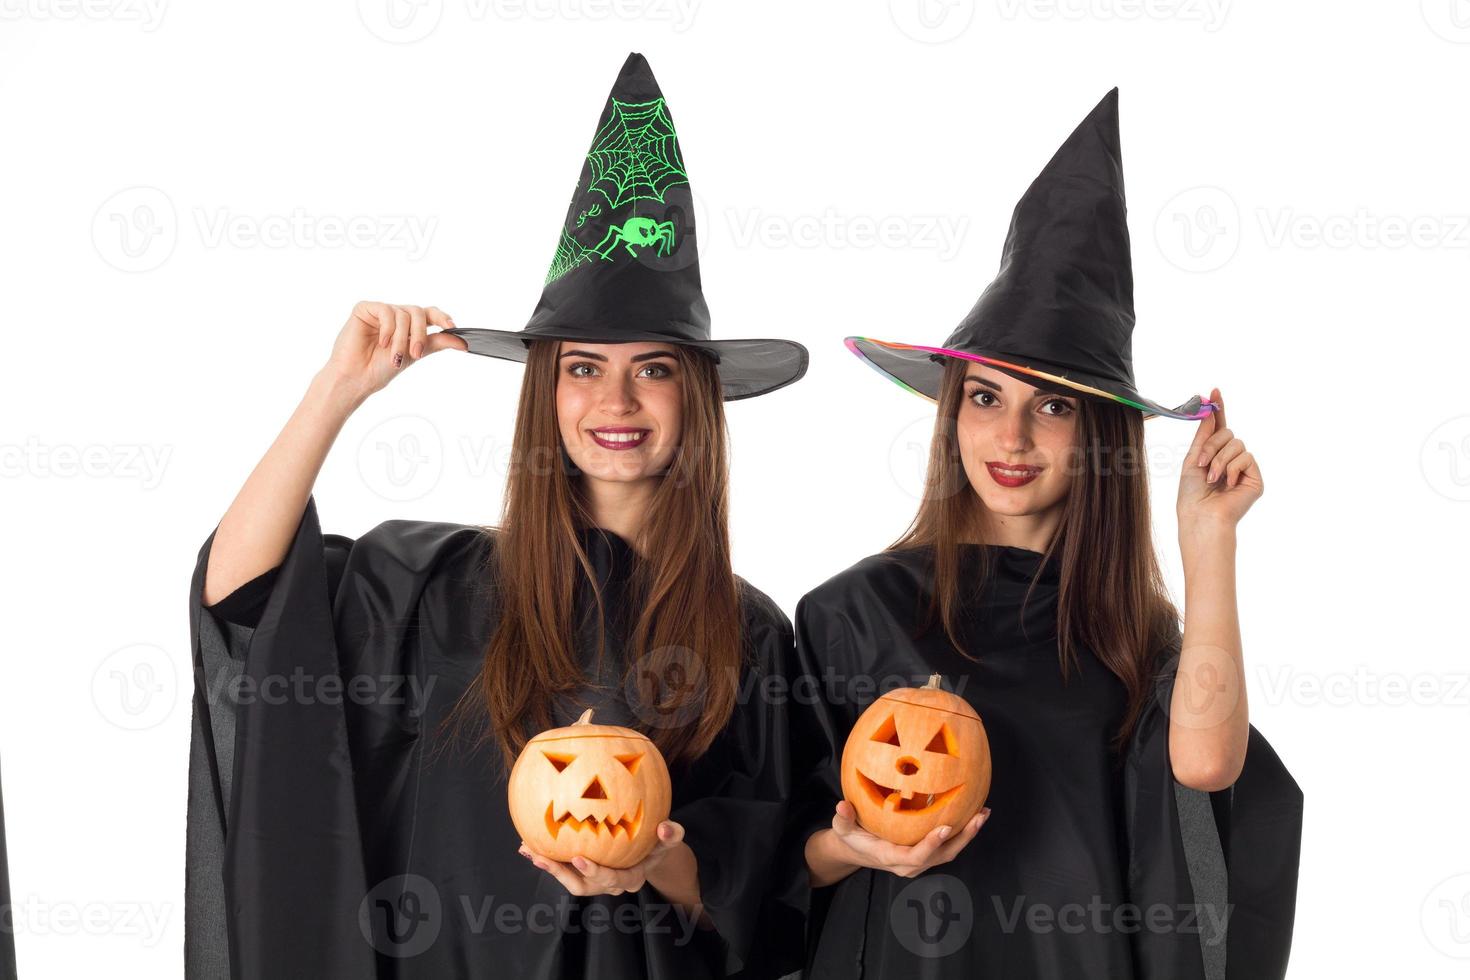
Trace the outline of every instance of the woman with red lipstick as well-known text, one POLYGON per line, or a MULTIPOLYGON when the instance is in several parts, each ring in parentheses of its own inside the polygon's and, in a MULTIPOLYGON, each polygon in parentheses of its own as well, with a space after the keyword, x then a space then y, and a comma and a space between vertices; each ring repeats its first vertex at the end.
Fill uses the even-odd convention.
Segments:
MULTIPOLYGON (((1281 978, 1289 950, 1299 849, 1301 793, 1248 718, 1234 584, 1235 526, 1263 491, 1260 466, 1227 425, 1219 389, 1172 410, 1137 393, 1131 371, 1132 286, 1117 124, 1117 91, 1112 90, 1068 139, 1016 206, 999 273, 961 324, 939 348, 851 337, 848 346, 879 372, 938 404, 925 497, 908 530, 893 545, 829 579, 802 599, 795 618, 799 670, 827 680, 823 695, 792 715, 801 795, 792 824, 815 891, 807 976, 1025 977, 1034 980, 1281 978), (849 731, 878 688, 921 685, 934 672, 978 711, 988 736, 994 777, 981 811, 908 847, 890 843, 861 826, 836 771, 849 731), (1183 626, 1162 582, 1152 538, 1143 423, 1152 416, 1199 420, 1176 498, 1187 597, 1183 626)), ((929 731, 900 732, 908 773, 949 749, 929 731)))
MULTIPOLYGON (((800 379, 808 365, 805 348, 787 340, 713 340, 700 284, 689 187, 671 117, 644 58, 632 54, 618 77, 584 167, 539 304, 525 330, 460 329, 440 309, 359 302, 304 400, 201 549, 191 589, 196 682, 189 827, 186 953, 189 976, 350 978, 377 977, 678 978, 780 974, 800 947, 800 909, 767 896, 792 892, 801 868, 774 866, 765 851, 785 827, 789 786, 784 704, 741 695, 789 668, 791 625, 777 605, 731 570, 724 402, 766 394, 800 379), (346 418, 408 366, 446 348, 526 363, 500 526, 390 519, 355 539, 320 532, 311 487, 346 418), (505 779, 532 735, 570 723, 591 706, 597 723, 639 729, 657 744, 671 771, 674 804, 651 855, 630 869, 603 868, 582 855, 565 864, 531 850, 512 825, 505 779), (239 685, 263 692, 275 678, 306 676, 350 697, 275 700, 220 696, 239 685)), ((572 797, 608 799, 597 779, 565 790, 572 797)), ((640 820, 641 800, 626 799, 630 822, 640 820)))

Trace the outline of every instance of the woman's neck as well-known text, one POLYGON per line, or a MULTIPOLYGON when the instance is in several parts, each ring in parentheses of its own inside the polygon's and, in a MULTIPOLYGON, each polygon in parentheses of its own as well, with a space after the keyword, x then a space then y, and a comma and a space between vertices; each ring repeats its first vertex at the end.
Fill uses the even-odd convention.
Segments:
POLYGON ((1037 552, 1044 553, 1059 527, 1061 520, 1061 508, 1052 508, 1038 513, 1017 515, 1002 515, 991 513, 975 538, 978 543, 1015 547, 1037 552))
POLYGON ((606 529, 620 536, 637 550, 637 543, 656 488, 656 480, 608 481, 584 478, 585 502, 594 526, 606 529))

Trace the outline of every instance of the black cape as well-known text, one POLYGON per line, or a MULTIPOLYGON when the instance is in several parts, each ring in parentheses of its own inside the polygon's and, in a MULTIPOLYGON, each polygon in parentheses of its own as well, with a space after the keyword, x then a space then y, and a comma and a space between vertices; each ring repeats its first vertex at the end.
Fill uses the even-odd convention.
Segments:
MULTIPOLYGON (((786 822, 790 787, 784 705, 749 693, 791 666, 791 623, 770 599, 740 579, 747 655, 742 697, 724 733, 696 764, 674 772, 673 812, 697 858, 702 900, 715 928, 701 930, 648 886, 636 894, 578 899, 517 854, 520 838, 510 821, 499 752, 443 748, 436 728, 478 671, 495 614, 482 586, 484 558, 494 536, 470 524, 387 520, 356 540, 320 531, 313 497, 283 563, 208 608, 200 600, 213 532, 198 555, 190 599, 195 685, 188 824, 185 951, 189 978, 401 978, 490 977, 667 978, 780 975, 800 956, 801 910, 763 897, 802 893, 768 857, 786 822)), ((606 660, 596 661, 596 605, 582 582, 578 647, 593 685, 582 693, 601 723, 640 727, 620 689, 622 623, 609 613, 606 660)), ((620 588, 637 553, 617 535, 592 528, 581 532, 611 611, 620 608, 620 588)), ((558 725, 574 721, 579 705, 557 705, 558 725)))
POLYGON ((0 793, 0 980, 13 980, 17 974, 14 941, 14 916, 10 895, 3 804, 3 793, 0 793))
POLYGON ((1179 646, 1163 653, 1154 695, 1118 770, 1106 749, 1126 706, 1123 684, 1090 652, 1064 685, 1057 648, 1058 562, 1033 551, 1006 546, 962 545, 962 580, 975 582, 982 548, 991 552, 994 573, 984 593, 966 605, 961 638, 978 663, 956 653, 938 626, 914 638, 932 589, 931 549, 903 550, 865 558, 804 596, 796 611, 797 671, 819 682, 820 695, 795 700, 791 718, 793 744, 800 751, 793 819, 803 837, 829 825, 841 791, 837 768, 846 737, 858 716, 883 690, 922 685, 933 671, 977 709, 987 730, 993 762, 989 820, 955 860, 910 879, 865 868, 814 894, 808 977, 1024 978, 1028 980, 1268 980, 1285 974, 1293 924, 1303 796, 1265 738, 1252 726, 1244 771, 1231 788, 1210 794, 1176 783, 1169 763, 1166 715, 1179 646), (1022 614, 1022 599, 1037 573, 1039 577, 1022 614))

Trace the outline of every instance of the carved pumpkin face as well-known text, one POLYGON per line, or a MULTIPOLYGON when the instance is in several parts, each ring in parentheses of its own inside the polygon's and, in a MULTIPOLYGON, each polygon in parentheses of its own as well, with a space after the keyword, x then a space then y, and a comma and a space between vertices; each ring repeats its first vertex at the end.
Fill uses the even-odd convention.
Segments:
POLYGON ((670 777, 662 754, 648 737, 627 728, 590 724, 590 709, 572 726, 545 731, 531 739, 520 753, 510 773, 507 791, 513 825, 531 849, 555 861, 566 862, 579 855, 608 868, 629 868, 645 858, 657 841, 657 825, 669 816, 671 801, 670 777))
POLYGON ((894 843, 911 847, 940 824, 959 828, 983 806, 991 783, 991 762, 987 737, 979 716, 966 700, 939 688, 937 673, 925 688, 901 688, 889 692, 870 705, 858 719, 845 745, 841 766, 841 782, 845 798, 854 806, 859 823, 868 831, 894 843))

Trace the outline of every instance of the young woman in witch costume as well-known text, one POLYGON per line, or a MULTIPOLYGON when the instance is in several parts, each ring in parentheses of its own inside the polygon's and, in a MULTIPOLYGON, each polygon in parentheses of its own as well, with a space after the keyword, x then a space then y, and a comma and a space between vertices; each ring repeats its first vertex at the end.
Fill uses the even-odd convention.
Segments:
MULTIPOLYGON (((588 154, 539 306, 524 331, 460 329, 440 309, 358 303, 299 408, 201 550, 192 588, 196 666, 186 944, 191 977, 459 977, 689 978, 777 970, 775 939, 800 920, 761 899, 781 882, 763 850, 786 825, 789 765, 782 705, 745 694, 790 665, 791 625, 776 605, 730 570, 723 401, 765 394, 800 379, 808 361, 802 345, 783 340, 712 340, 700 283, 688 183, 671 117, 645 59, 630 55, 614 87, 588 154), (355 540, 319 531, 311 487, 347 416, 410 364, 446 348, 526 362, 502 523, 497 527, 390 519, 355 540), (589 706, 595 723, 641 729, 658 745, 672 773, 673 805, 650 856, 628 869, 604 868, 580 856, 565 864, 531 850, 511 823, 505 775, 532 734, 570 724, 589 706), (304 676, 284 700, 265 693, 304 676)), ((611 799, 595 777, 580 794, 611 799)), ((632 823, 642 819, 638 800, 624 800, 632 823)))
MULTIPOLYGON (((826 697, 793 719, 793 744, 806 752, 796 783, 811 787, 795 816, 815 892, 810 977, 1004 977, 1036 980, 1266 978, 1284 974, 1293 918, 1302 795, 1248 718, 1234 587, 1235 525, 1263 491, 1260 467, 1227 425, 1219 390, 1170 410, 1138 394, 1130 368, 1133 294, 1114 89, 1072 134, 1015 208, 999 274, 941 348, 848 337, 849 347, 882 373, 939 406, 924 500, 909 530, 892 546, 835 576, 801 599, 795 620, 799 670, 828 679, 826 697), (905 847, 863 828, 838 782, 844 742, 864 707, 856 682, 918 687, 933 672, 977 710, 988 736, 993 772, 987 804, 905 847), (1161 579, 1151 535, 1143 423, 1150 416, 1200 420, 1179 484, 1177 507, 1186 592, 1183 632, 1161 579)), ((950 749, 930 731, 879 728, 904 748, 899 772, 920 771, 950 749)), ((936 802, 924 796, 898 803, 888 798, 894 820, 936 802)), ((875 786, 903 786, 902 775, 863 772, 875 786)))

